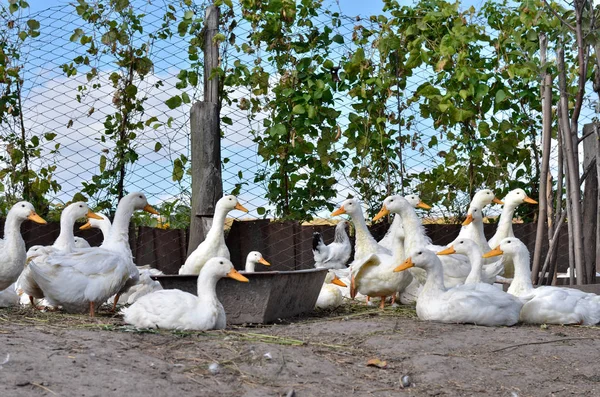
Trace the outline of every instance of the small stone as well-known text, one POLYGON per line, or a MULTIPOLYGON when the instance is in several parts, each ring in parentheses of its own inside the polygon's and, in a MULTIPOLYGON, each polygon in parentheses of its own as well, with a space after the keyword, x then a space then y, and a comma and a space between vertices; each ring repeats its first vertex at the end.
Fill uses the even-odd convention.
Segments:
POLYGON ((268 352, 264 354, 264 356, 267 360, 271 360, 272 358, 272 356, 270 352, 268 352))
POLYGON ((405 375, 401 377, 401 384, 402 388, 407 388, 411 386, 411 379, 409 375, 405 375))
POLYGON ((210 364, 208 368, 209 372, 213 373, 211 374, 216 374, 220 372, 220 367, 218 363, 214 362, 210 364))

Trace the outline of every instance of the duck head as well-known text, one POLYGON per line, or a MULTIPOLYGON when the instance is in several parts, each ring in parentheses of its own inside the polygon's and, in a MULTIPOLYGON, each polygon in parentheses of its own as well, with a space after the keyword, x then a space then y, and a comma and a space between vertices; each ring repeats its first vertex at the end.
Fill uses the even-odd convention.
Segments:
POLYGON ((261 253, 257 251, 253 251, 248 254, 246 262, 248 263, 252 263, 256 264, 258 263, 262 264, 266 266, 270 266, 269 262, 265 260, 261 253))
POLYGON ((479 221, 483 222, 483 215, 481 209, 478 207, 471 205, 469 209, 467 214, 467 218, 465 220, 462 224, 462 226, 466 226, 473 222, 474 221, 479 222, 479 221))
POLYGON ((518 254, 523 253, 529 254, 527 247, 518 239, 514 237, 510 237, 503 239, 497 247, 488 252, 483 254, 483 258, 488 258, 501 255, 504 255, 512 257, 518 254))
POLYGON ((396 272, 402 271, 408 269, 412 267, 418 267, 423 269, 429 272, 434 268, 441 265, 439 258, 437 257, 435 253, 425 248, 417 248, 412 251, 407 259, 400 265, 396 267, 393 271, 396 272))
POLYGON ((239 202, 236 196, 232 195, 226 195, 217 201, 216 208, 221 208, 228 212, 235 209, 245 212, 249 211, 241 204, 239 202))
POLYGON ((448 248, 441 251, 437 252, 437 255, 462 254, 467 256, 471 252, 478 249, 477 244, 473 241, 469 239, 465 238, 458 238, 449 244, 448 248))
POLYGON ((26 201, 20 201, 14 205, 9 212, 10 215, 15 216, 18 220, 23 221, 27 219, 31 220, 37 223, 46 224, 47 222, 36 213, 33 205, 26 201))
POLYGON ((357 199, 352 198, 346 200, 342 202, 341 206, 330 215, 335 216, 344 214, 348 214, 351 217, 355 217, 360 214, 362 217, 362 209, 360 203, 357 199))
POLYGON ((103 225, 107 224, 110 228, 110 221, 108 217, 106 215, 97 213, 98 218, 94 218, 90 217, 86 223, 79 228, 80 230, 84 230, 92 228, 97 228, 102 229, 103 225))
POLYGON ((228 277, 242 282, 248 282, 249 280, 238 272, 234 267, 232 263, 227 259, 223 257, 215 257, 210 259, 209 259, 201 270, 199 275, 206 275, 218 278, 228 277))
POLYGON ((397 213, 401 214, 402 210, 406 208, 410 208, 414 207, 403 197, 398 195, 392 195, 394 196, 389 196, 383 201, 383 205, 381 209, 377 215, 372 219, 375 221, 391 213, 397 213))
POLYGON ((492 190, 488 189, 482 189, 475 193, 471 201, 471 205, 473 205, 481 209, 488 205, 492 203, 503 204, 503 202, 496 197, 492 190))
POLYGON ((411 194, 403 197, 415 208, 419 208, 427 210, 431 209, 432 207, 422 201, 419 196, 415 194, 411 194))
POLYGON ((503 201, 504 201, 505 205, 509 205, 515 207, 523 203, 538 204, 538 202, 531 198, 527 196, 527 195, 523 189, 518 188, 509 192, 503 201))
POLYGON ((61 214, 61 218, 64 217, 69 217, 75 220, 80 218, 87 217, 91 219, 99 220, 103 219, 100 216, 91 211, 86 203, 82 201, 78 201, 80 202, 75 202, 70 204, 65 208, 61 214))

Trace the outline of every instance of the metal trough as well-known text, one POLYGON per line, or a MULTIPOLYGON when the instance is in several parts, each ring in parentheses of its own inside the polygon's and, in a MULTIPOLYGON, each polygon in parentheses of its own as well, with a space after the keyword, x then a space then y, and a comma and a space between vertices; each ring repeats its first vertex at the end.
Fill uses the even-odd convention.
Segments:
MULTIPOLYGON (((249 283, 239 282, 226 277, 217 282, 217 295, 225 310, 228 324, 261 323, 269 323, 278 320, 312 312, 327 273, 327 269, 304 269, 306 270, 287 271, 257 272, 253 273, 239 272, 249 279, 249 283)), ((162 275, 150 277, 160 282, 164 289, 178 289, 195 294, 197 290, 197 276, 189 275, 162 275)))

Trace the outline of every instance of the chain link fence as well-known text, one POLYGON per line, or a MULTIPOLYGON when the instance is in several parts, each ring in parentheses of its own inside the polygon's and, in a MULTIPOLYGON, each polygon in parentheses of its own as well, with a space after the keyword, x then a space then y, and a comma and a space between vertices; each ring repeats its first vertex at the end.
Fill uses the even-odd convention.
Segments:
MULTIPOLYGON (((96 56, 89 65, 79 66, 76 74, 69 74, 69 67, 77 57, 86 55, 82 46, 72 40, 77 29, 89 30, 70 4, 64 4, 27 16, 41 22, 40 35, 25 41, 21 48, 22 86, 22 108, 25 141, 37 150, 29 159, 29 167, 39 173, 43 169, 48 170, 45 178, 56 183, 44 194, 49 203, 48 214, 82 194, 94 205, 101 205, 108 212, 114 211, 117 198, 112 189, 116 180, 99 177, 115 162, 116 142, 106 138, 106 118, 113 113, 119 100, 111 83, 111 75, 117 68, 114 57, 107 55, 96 56), (87 74, 93 67, 98 72, 90 82, 87 74), (95 183, 96 189, 89 189, 89 183, 95 183)), ((133 1, 136 12, 143 13, 143 33, 135 39, 146 44, 147 55, 152 61, 152 71, 137 83, 137 96, 145 98, 143 111, 135 117, 145 125, 130 139, 135 158, 125 165, 123 186, 126 191, 144 191, 151 202, 161 209, 164 219, 137 219, 139 225, 154 226, 166 223, 173 229, 185 229, 189 223, 190 188, 189 161, 189 104, 201 99, 202 83, 182 87, 179 73, 190 68, 188 48, 192 35, 174 35, 167 39, 157 40, 169 2, 133 1), (183 92, 188 96, 190 101, 172 109, 166 104, 170 98, 183 92)), ((273 218, 274 206, 266 199, 268 186, 265 181, 257 182, 257 175, 275 172, 258 153, 256 137, 267 132, 263 121, 269 117, 268 112, 251 115, 240 104, 242 99, 251 95, 251 88, 239 87, 229 88, 229 98, 239 100, 222 106, 222 172, 224 193, 235 192, 250 212, 243 215, 232 211, 231 217, 243 220, 273 218)), ((386 104, 389 113, 408 122, 388 126, 397 130, 397 140, 392 143, 396 157, 391 159, 386 183, 374 178, 372 188, 382 192, 406 194, 419 192, 419 175, 443 163, 454 142, 422 115, 419 101, 409 101, 421 85, 432 78, 433 72, 423 68, 411 76, 401 95, 390 96, 386 104)), ((318 31, 328 27, 345 39, 332 43, 328 56, 337 64, 352 57, 358 48, 352 39, 360 26, 376 29, 379 22, 368 17, 346 16, 334 1, 327 12, 314 17, 313 25, 318 31)), ((240 7, 234 7, 234 16, 223 23, 223 34, 236 36, 236 44, 222 42, 222 65, 226 75, 235 62, 262 68, 275 80, 282 77, 267 56, 263 58, 259 47, 252 55, 239 50, 252 31, 252 27, 239 16, 240 7)), ((184 257, 186 236, 180 233, 161 236, 146 230, 136 235, 152 235, 147 242, 138 241, 137 257, 144 257, 147 262, 170 259, 169 270, 184 257), (156 238, 164 238, 172 239, 158 253, 156 238)), ((348 165, 334 171, 336 197, 329 202, 336 205, 351 195, 365 201, 365 206, 380 208, 375 197, 361 197, 348 165)), ((15 195, 21 193, 10 179, 10 151, 15 149, 9 136, 21 133, 15 127, 3 122, 1 129, 4 166, 3 179, 5 192, 15 195)), ((336 92, 334 100, 340 114, 337 123, 342 132, 347 128, 355 104, 348 92, 336 92)), ((424 215, 431 224, 458 220, 445 208, 430 202, 434 209, 424 215)), ((290 243, 286 255, 291 258, 310 249, 310 236, 292 228, 305 242, 290 243)), ((310 224, 329 223, 330 208, 313 208, 314 219, 310 224)), ((264 243, 262 249, 277 256, 286 249, 280 243, 264 243)), ((466 210, 469 200, 468 192, 462 192, 455 207, 466 210)), ((331 143, 335 151, 346 151, 343 137, 331 143)), ((584 123, 595 117, 590 96, 590 107, 583 113, 584 123)), ((496 56, 492 48, 481 48, 483 58, 496 56)), ((375 46, 365 56, 377 63, 375 46)), ((368 171, 371 158, 364 157, 362 166, 368 171)), ((556 170, 557 150, 553 144, 552 159, 556 170)), ((203 15, 204 4, 195 8, 197 17, 203 15)), ((509 169, 508 174, 517 175, 519 169, 509 169)), ((507 181, 499 181, 497 186, 508 187, 507 181)), ((531 139, 539 146, 539 134, 531 139)), ((243 253, 233 254, 241 262, 243 253)), ((487 214, 498 215, 495 207, 487 214)), ((368 172, 360 177, 369 180, 368 172)), ((300 29, 296 34, 307 34, 300 29)))

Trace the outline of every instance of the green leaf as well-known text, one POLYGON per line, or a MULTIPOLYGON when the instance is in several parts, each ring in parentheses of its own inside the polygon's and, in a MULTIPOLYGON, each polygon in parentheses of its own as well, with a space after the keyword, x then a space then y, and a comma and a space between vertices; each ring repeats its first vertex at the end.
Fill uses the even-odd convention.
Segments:
POLYGON ((154 151, 157 152, 162 148, 162 144, 160 142, 156 142, 155 144, 154 151))
POLYGON ((303 105, 299 104, 298 104, 293 107, 292 112, 295 114, 304 114, 306 111, 303 105))
POLYGON ((40 29, 40 25, 39 21, 38 21, 34 19, 31 19, 27 21, 27 26, 32 30, 36 30, 40 29))
POLYGON ((187 104, 191 103, 191 101, 189 95, 185 92, 183 92, 181 96, 182 98, 183 103, 187 104))
POLYGON ((507 97, 507 95, 504 91, 504 90, 501 89, 497 91, 495 97, 495 101, 496 103, 500 103, 504 101, 507 97))
POLYGON ((269 135, 274 136, 282 136, 286 134, 287 130, 284 124, 279 123, 277 124, 276 124, 270 128, 269 129, 269 135))
POLYGON ((165 103, 170 109, 174 109, 178 107, 182 104, 182 100, 181 97, 176 95, 165 101, 165 103))
POLYGON ((184 19, 192 19, 194 16, 194 12, 192 10, 189 10, 185 11, 184 15, 184 19))
POLYGON ((485 138, 489 136, 490 134, 490 128, 488 123, 484 121, 481 121, 478 126, 478 130, 482 138, 485 138))
POLYGON ((56 133, 46 133, 45 132, 44 137, 47 141, 50 141, 54 139, 57 135, 56 133))
POLYGON ((342 35, 338 34, 336 34, 332 39, 332 41, 339 44, 343 44, 344 43, 344 39, 342 35))
POLYGON ((181 181, 183 177, 184 173, 184 167, 182 161, 179 159, 175 159, 173 165, 172 180, 175 181, 181 181))
POLYGON ((259 207, 256 209, 259 216, 260 214, 261 216, 265 214, 266 212, 265 208, 263 207, 259 207))
POLYGON ((106 168, 107 160, 106 156, 102 155, 101 155, 99 164, 100 172, 101 173, 103 173, 104 172, 106 168))

